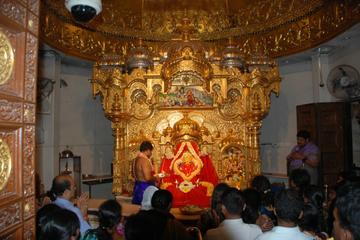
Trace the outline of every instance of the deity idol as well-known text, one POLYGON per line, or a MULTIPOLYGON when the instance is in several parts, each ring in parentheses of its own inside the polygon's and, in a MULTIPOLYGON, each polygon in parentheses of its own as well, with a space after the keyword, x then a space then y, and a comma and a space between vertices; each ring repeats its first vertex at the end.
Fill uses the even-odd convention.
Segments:
POLYGON ((185 120, 181 120, 174 125, 174 130, 183 130, 182 134, 176 133, 175 134, 174 138, 178 137, 182 141, 177 141, 175 147, 175 154, 169 154, 169 148, 166 149, 165 154, 162 159, 160 170, 166 176, 162 179, 161 188, 169 190, 174 196, 173 205, 175 207, 181 207, 187 205, 197 205, 201 207, 209 207, 210 203, 210 199, 214 187, 218 181, 217 173, 213 165, 209 154, 199 154, 199 147, 196 138, 192 138, 196 135, 198 127, 197 123, 185 117, 185 120))

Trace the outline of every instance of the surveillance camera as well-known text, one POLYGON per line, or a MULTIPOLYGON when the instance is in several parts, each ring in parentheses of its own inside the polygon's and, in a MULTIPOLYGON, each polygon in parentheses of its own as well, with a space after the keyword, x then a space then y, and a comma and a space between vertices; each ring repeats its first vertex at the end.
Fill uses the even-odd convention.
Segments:
POLYGON ((68 10, 69 10, 76 21, 84 23, 88 22, 92 19, 102 11, 102 7, 101 0, 65 0, 65 5, 68 10))

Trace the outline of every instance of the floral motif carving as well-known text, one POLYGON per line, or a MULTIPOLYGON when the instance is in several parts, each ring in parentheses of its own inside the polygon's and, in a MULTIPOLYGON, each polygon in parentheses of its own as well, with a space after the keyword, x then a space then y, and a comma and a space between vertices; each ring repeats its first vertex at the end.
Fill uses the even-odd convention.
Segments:
MULTIPOLYGON (((226 38, 234 37, 236 45, 240 46, 242 51, 246 56, 259 50, 266 52, 272 57, 277 57, 287 55, 304 50, 323 42, 345 30, 350 26, 360 21, 360 5, 346 1, 346 5, 337 1, 326 3, 318 0, 306 1, 287 1, 277 0, 269 1, 269 5, 262 5, 255 9, 252 3, 248 10, 242 9, 229 15, 223 16, 222 9, 218 9, 211 15, 206 16, 200 11, 188 11, 188 17, 192 17, 192 23, 197 32, 195 36, 205 40, 212 40, 213 49, 217 52, 222 50, 226 38), (250 12, 256 14, 251 16, 250 12), (217 21, 213 19, 224 19, 217 21)), ((114 53, 123 54, 127 51, 129 39, 125 36, 138 37, 154 40, 145 44, 156 50, 163 41, 167 41, 174 37, 172 34, 182 15, 175 12, 171 17, 168 12, 164 11, 163 15, 150 13, 141 17, 149 19, 140 21, 138 17, 124 20, 119 19, 120 23, 116 23, 115 16, 126 16, 115 13, 116 9, 107 15, 105 6, 101 18, 112 23, 105 25, 103 29, 96 24, 85 27, 69 25, 70 14, 61 7, 57 7, 58 1, 44 1, 42 20, 42 34, 45 41, 49 44, 66 52, 96 61, 101 55, 114 53), (144 26, 148 24, 152 26, 150 33, 144 28, 127 25, 131 23, 144 26), (97 29, 86 30, 96 25, 97 29), (153 34, 160 30, 164 34, 153 34), (104 33, 112 33, 108 35, 104 33), (110 36, 118 36, 116 38, 110 36)))
POLYGON ((0 172, 0 191, 5 187, 7 183, 10 176, 11 171, 12 167, 12 160, 10 150, 8 146, 4 140, 0 139, 0 167, 1 165, 0 172))
MULTIPOLYGON (((17 151, 14 150, 19 143, 19 129, 14 131, 4 131, 0 128, 0 139, 2 139, 9 146, 10 154, 12 157, 13 161, 17 161, 15 160, 18 159, 17 151)), ((17 182, 16 181, 14 172, 14 168, 11 168, 10 176, 9 177, 7 181, 6 187, 1 191, 0 192, 0 199, 5 198, 8 196, 13 195, 16 193, 16 186, 17 182)))
POLYGON ((0 7, 1 5, 0 11, 2 14, 13 20, 21 25, 25 27, 27 25, 25 24, 26 18, 26 11, 25 7, 20 4, 16 1, 8 0, 0 0, 0 7))
POLYGON ((22 120, 22 104, 18 102, 9 102, 8 100, 2 99, 0 101, 0 120, 2 121, 21 122, 22 120))
POLYGON ((35 196, 25 199, 24 203, 23 212, 24 219, 27 219, 35 215, 35 209, 36 211, 35 202, 35 196))
POLYGON ((31 104, 25 103, 24 106, 24 122, 29 123, 35 123, 35 115, 36 113, 35 104, 31 104))
POLYGON ((29 196, 35 194, 34 187, 35 180, 34 175, 34 160, 35 138, 35 126, 33 126, 27 125, 29 126, 25 126, 24 137, 23 162, 23 176, 24 187, 23 185, 24 196, 29 196))
POLYGON ((35 102, 36 97, 35 92, 36 76, 37 62, 37 45, 38 41, 36 37, 28 32, 27 36, 26 45, 25 68, 26 66, 25 73, 25 99, 32 102, 35 102))
POLYGON ((2 240, 12 240, 16 239, 15 233, 11 233, 3 236, 0 236, 2 240))
POLYGON ((0 209, 1 214, 2 216, 0 219, 0 229, 4 230, 5 229, 9 228, 18 223, 20 223, 21 219, 21 204, 18 202, 6 206, 5 207, 0 209))
POLYGON ((39 16, 39 2, 41 1, 37 0, 30 0, 26 1, 28 2, 28 7, 35 15, 39 16))
POLYGON ((28 10, 28 15, 27 26, 28 28, 33 34, 38 35, 38 28, 39 24, 38 21, 38 17, 29 11, 28 10))
POLYGON ((8 38, 1 30, 0 33, 0 85, 6 83, 9 79, 12 73, 14 65, 14 54, 12 46, 9 39, 8 38))
POLYGON ((35 222, 35 218, 33 218, 29 220, 24 223, 24 228, 23 239, 27 240, 31 240, 35 238, 35 226, 36 226, 35 222))

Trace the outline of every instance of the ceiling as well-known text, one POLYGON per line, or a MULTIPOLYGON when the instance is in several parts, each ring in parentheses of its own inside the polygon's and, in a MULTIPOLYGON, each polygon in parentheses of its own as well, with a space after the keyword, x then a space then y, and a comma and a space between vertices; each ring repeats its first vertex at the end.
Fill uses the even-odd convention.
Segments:
MULTIPOLYGON (((329 41, 312 48, 299 53, 283 57, 277 59, 279 64, 282 65, 294 64, 302 62, 311 61, 312 56, 319 54, 319 50, 323 54, 333 54, 339 51, 342 51, 345 47, 354 45, 356 46, 360 41, 360 24, 357 24, 343 33, 334 38, 329 41)), ((92 68, 94 62, 92 61, 82 59, 65 54, 61 52, 57 51, 57 52, 61 57, 61 61, 64 65, 81 67, 92 68)), ((55 50, 47 45, 44 45, 40 48, 42 49, 41 53, 44 53, 48 51, 53 51, 55 50)))
POLYGON ((41 7, 40 34, 43 41, 49 45, 67 54, 94 61, 98 60, 103 56, 109 54, 126 55, 139 38, 143 39, 145 44, 156 57, 165 43, 180 38, 185 28, 191 35, 191 39, 201 40, 213 55, 219 54, 228 43, 228 39, 232 38, 234 43, 246 57, 255 53, 265 54, 271 57, 276 58, 290 55, 310 49, 331 39, 345 31, 360 21, 360 0, 196 0, 102 0, 103 8, 101 13, 88 23, 82 24, 74 21, 64 5, 64 0, 43 0, 41 7))
POLYGON ((312 56, 320 54, 326 54, 331 55, 343 50, 346 47, 359 45, 360 39, 360 24, 357 24, 341 34, 330 40, 313 48, 304 51, 299 53, 279 58, 277 62, 281 65, 293 64, 301 62, 310 61, 312 56))
MULTIPOLYGON (((326 1, 320 0, 299 0, 295 1, 283 0, 176 0, 102 0, 103 11, 88 24, 78 24, 90 30, 119 37, 126 37, 133 38, 134 36, 153 41, 162 40, 169 40, 178 34, 176 31, 181 24, 184 18, 189 18, 194 29, 194 35, 205 40, 211 40, 223 38, 232 35, 243 35, 254 34, 267 31, 280 26, 308 16, 317 11, 324 5, 326 1)), ((68 22, 72 21, 71 15, 64 6, 64 0, 48 0, 44 2, 48 11, 51 11, 61 19, 68 22)))

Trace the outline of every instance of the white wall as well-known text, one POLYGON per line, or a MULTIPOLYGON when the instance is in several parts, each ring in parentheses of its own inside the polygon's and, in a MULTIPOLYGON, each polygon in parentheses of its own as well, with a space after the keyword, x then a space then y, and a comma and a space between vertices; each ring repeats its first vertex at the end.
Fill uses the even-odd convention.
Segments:
MULTIPOLYGON (((56 81, 55 91, 52 93, 51 114, 37 114, 38 120, 37 168, 46 191, 51 187, 51 181, 58 173, 58 164, 59 152, 65 150, 67 145, 75 155, 81 156, 82 173, 86 174, 101 175, 110 174, 111 168, 113 140, 110 121, 105 118, 99 98, 93 99, 91 93, 91 86, 88 80, 91 77, 92 71, 91 67, 77 66, 72 66, 68 64, 62 64, 59 56, 57 61, 54 60, 55 57, 40 57, 40 75, 46 76, 56 81), (66 80, 67 86, 60 87, 60 79, 66 80)), ((98 188, 96 185, 93 189, 93 194, 97 197, 111 197, 111 183, 98 188)), ((87 191, 87 187, 82 186, 83 190, 87 191)))
POLYGON ((326 79, 331 69, 337 65, 342 64, 348 64, 354 66, 360 72, 360 46, 357 44, 352 44, 339 49, 329 56, 325 55, 320 56, 322 76, 325 87, 319 87, 320 77, 318 63, 318 56, 314 56, 310 61, 293 64, 280 65, 280 71, 282 79, 280 97, 272 96, 271 98, 272 102, 270 111, 267 117, 264 119, 260 137, 261 147, 262 171, 267 173, 286 174, 286 157, 290 150, 296 143, 296 132, 297 128, 296 115, 296 106, 309 103, 339 101, 329 94, 326 85, 326 79))

